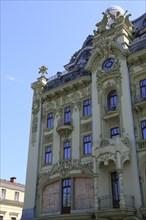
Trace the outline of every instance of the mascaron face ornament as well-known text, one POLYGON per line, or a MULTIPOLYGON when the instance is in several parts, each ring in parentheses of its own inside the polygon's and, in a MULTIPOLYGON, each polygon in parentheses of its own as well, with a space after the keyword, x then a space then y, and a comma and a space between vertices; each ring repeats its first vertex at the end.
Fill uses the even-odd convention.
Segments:
POLYGON ((108 59, 104 62, 102 66, 102 70, 107 70, 111 68, 115 62, 115 59, 114 58, 110 58, 108 59))

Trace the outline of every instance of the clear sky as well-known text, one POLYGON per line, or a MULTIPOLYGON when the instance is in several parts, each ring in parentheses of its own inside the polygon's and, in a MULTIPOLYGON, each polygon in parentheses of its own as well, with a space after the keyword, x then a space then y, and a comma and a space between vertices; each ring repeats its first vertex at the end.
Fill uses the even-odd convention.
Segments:
POLYGON ((1 0, 1 179, 8 179, 13 176, 17 176, 17 182, 21 183, 25 183, 27 161, 31 111, 32 101, 32 96, 31 83, 37 80, 38 76, 38 68, 43 65, 48 66, 48 77, 54 75, 59 71, 64 71, 64 65, 68 63, 72 55, 81 48, 84 41, 89 34, 93 34, 93 30, 97 27, 94 25, 102 19, 102 12, 111 6, 118 5, 132 14, 131 20, 135 19, 146 12, 146 0, 106 1, 102 0, 90 1, 50 1, 20 0, 16 1, 10 0, 1 0))

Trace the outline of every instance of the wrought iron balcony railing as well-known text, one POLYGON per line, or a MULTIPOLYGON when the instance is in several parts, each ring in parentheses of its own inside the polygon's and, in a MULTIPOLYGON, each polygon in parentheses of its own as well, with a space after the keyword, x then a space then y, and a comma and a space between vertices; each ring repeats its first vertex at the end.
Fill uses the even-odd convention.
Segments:
MULTIPOLYGON (((120 208, 120 204, 118 208, 118 206, 114 206, 114 203, 112 195, 105 195, 107 196, 103 196, 99 198, 98 197, 99 208, 100 210, 107 209, 120 208)), ((125 208, 130 208, 134 209, 135 207, 134 200, 134 196, 130 195, 124 195, 125 201, 125 208)))

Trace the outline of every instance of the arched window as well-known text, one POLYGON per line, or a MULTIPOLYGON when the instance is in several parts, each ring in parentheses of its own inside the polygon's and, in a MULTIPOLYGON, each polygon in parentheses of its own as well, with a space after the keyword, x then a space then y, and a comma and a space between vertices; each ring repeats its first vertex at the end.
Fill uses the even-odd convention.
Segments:
POLYGON ((116 90, 112 90, 108 95, 107 99, 108 105, 108 109, 109 111, 113 111, 116 110, 117 102, 117 94, 116 90))

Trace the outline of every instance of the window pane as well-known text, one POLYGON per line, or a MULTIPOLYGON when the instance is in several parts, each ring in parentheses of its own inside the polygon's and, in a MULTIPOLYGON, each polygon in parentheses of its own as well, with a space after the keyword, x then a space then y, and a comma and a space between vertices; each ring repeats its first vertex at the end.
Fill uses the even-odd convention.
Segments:
POLYGON ((65 179, 64 181, 63 179, 62 190, 62 206, 65 207, 70 207, 71 197, 71 179, 65 179))
POLYGON ((71 157, 71 146, 70 141, 66 141, 65 143, 64 141, 64 159, 67 159, 71 157))
POLYGON ((47 124, 47 128, 52 128, 53 126, 53 113, 49 113, 48 115, 47 124))
POLYGON ((146 120, 145 120, 141 122, 142 136, 143 139, 146 139, 146 120))
POLYGON ((86 116, 91 114, 90 100, 85 100, 83 103, 83 115, 86 116))
POLYGON ((115 109, 117 105, 117 94, 116 90, 111 91, 108 95, 108 110, 115 110, 115 109))
POLYGON ((45 152, 45 163, 47 164, 52 162, 52 148, 53 147, 50 146, 46 147, 45 152))
POLYGON ((65 124, 70 124, 71 120, 71 115, 70 106, 69 106, 65 108, 64 113, 64 120, 65 124))
POLYGON ((89 135, 90 136, 86 136, 83 138, 84 144, 84 154, 91 154, 92 150, 91 140, 91 136, 89 135))
POLYGON ((15 192, 15 196, 14 200, 17 201, 19 201, 19 192, 15 192))
POLYGON ((5 199, 6 197, 6 189, 2 189, 2 199, 5 199))
POLYGON ((117 127, 113 128, 111 130, 111 138, 113 138, 118 135, 119 135, 119 128, 117 127))
POLYGON ((141 81, 140 80, 140 84, 141 96, 142 98, 146 98, 146 79, 145 79, 141 81))

